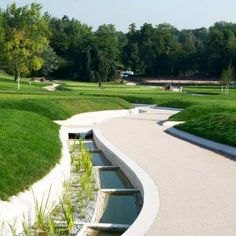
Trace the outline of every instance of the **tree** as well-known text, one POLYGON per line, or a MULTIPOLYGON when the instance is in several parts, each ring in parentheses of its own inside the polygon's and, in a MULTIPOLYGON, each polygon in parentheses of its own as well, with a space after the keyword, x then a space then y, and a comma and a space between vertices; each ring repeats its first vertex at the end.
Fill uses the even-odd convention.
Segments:
POLYGON ((43 52, 41 56, 42 56, 44 62, 43 63, 42 67, 39 72, 41 74, 44 76, 47 76, 54 71, 58 69, 59 65, 59 59, 55 52, 54 51, 49 45, 46 50, 43 52))
POLYGON ((11 4, 13 5, 9 5, 4 13, 4 21, 5 35, 3 49, 3 53, 9 69, 13 72, 15 76, 15 80, 18 81, 18 88, 19 90, 20 74, 28 75, 32 71, 36 71, 40 69, 44 62, 42 56, 42 54, 48 46, 49 30, 47 22, 44 16, 41 16, 41 12, 42 6, 39 4, 33 3, 29 6, 17 7, 15 3, 11 4))
POLYGON ((140 60, 139 55, 139 44, 138 46, 139 40, 139 33, 136 29, 136 25, 134 23, 129 26, 129 31, 127 34, 127 44, 124 48, 124 62, 127 68, 131 69, 135 72, 139 71, 140 60))
POLYGON ((66 15, 61 19, 56 18, 48 16, 49 26, 52 33, 52 36, 50 41, 50 45, 59 57, 60 64, 58 70, 54 74, 55 76, 64 78, 68 78, 72 79, 77 80, 89 81, 90 73, 87 69, 88 64, 88 54, 90 50, 91 46, 95 41, 93 33, 92 28, 84 24, 79 21, 74 19, 69 19, 66 15))
POLYGON ((183 75, 191 75, 195 73, 197 69, 197 62, 196 58, 197 50, 197 39, 194 34, 192 30, 182 30, 179 34, 179 41, 181 45, 180 50, 178 57, 179 63, 179 69, 183 75))
POLYGON ((232 64, 231 64, 225 69, 224 69, 222 73, 220 78, 222 86, 222 92, 226 94, 229 94, 229 90, 231 82, 233 81, 235 77, 234 76, 234 70, 232 66, 232 64))
POLYGON ((156 75, 164 75, 166 76, 173 75, 175 70, 176 58, 177 53, 179 49, 179 43, 176 36, 177 34, 177 29, 171 25, 164 23, 166 24, 161 24, 156 27, 155 33, 153 41, 154 41, 154 47, 156 58, 154 63, 155 63, 152 67, 153 71, 152 73, 156 75))
POLYGON ((236 40, 236 25, 235 25, 231 23, 222 22, 218 22, 212 27, 210 27, 209 34, 208 47, 209 69, 209 73, 215 76, 219 76, 222 72, 223 70, 236 55, 235 56, 236 40))
POLYGON ((118 60, 119 60, 119 49, 117 33, 114 25, 108 24, 110 25, 101 25, 95 33, 96 39, 96 43, 98 51, 96 56, 96 60, 98 68, 98 71, 100 75, 100 78, 98 82, 107 81, 113 80, 116 74, 116 67, 120 64, 118 60))

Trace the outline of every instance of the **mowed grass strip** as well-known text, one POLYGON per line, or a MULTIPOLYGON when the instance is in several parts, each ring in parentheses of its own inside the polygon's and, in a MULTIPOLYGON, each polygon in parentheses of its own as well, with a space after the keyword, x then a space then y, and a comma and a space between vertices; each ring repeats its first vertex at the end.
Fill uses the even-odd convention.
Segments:
POLYGON ((206 116, 212 114, 229 113, 233 116, 236 116, 236 109, 213 105, 214 106, 208 106, 204 105, 206 106, 191 106, 180 112, 170 117, 169 120, 174 121, 188 121, 198 119, 204 116, 206 116))
POLYGON ((132 108, 131 104, 124 100, 119 98, 99 97, 81 97, 81 96, 69 98, 51 98, 46 96, 40 99, 20 99, 20 95, 18 99, 0 99, 0 108, 4 108, 11 109, 21 110, 33 112, 44 116, 52 120, 63 120, 68 118, 76 114, 86 112, 105 110, 110 110, 125 109, 132 108))
POLYGON ((236 115, 234 114, 235 115, 228 113, 222 113, 218 114, 214 113, 216 114, 212 114, 205 116, 203 116, 197 119, 187 121, 187 122, 176 126, 178 129, 191 133, 195 135, 215 141, 221 143, 236 147, 236 115))
POLYGON ((0 198, 3 200, 8 200, 10 196, 14 195, 30 187, 34 183, 46 175, 55 165, 59 161, 61 154, 61 145, 59 137, 59 126, 47 118, 43 116, 30 112, 7 109, 0 109, 0 198))

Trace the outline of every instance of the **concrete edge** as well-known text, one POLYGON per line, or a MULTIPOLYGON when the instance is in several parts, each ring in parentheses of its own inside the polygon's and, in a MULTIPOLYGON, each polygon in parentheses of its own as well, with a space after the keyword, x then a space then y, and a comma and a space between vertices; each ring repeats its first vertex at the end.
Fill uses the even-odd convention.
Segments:
POLYGON ((35 221, 35 208, 34 195, 38 202, 43 204, 44 206, 48 195, 49 197, 47 210, 50 210, 54 204, 59 203, 59 199, 63 192, 63 187, 64 181, 70 177, 70 155, 68 150, 67 141, 67 133, 65 129, 61 127, 59 134, 62 145, 62 149, 61 158, 59 162, 47 175, 37 182, 32 185, 29 190, 20 193, 16 196, 11 197, 10 201, 0 201, 0 223, 4 222, 3 230, 1 227, 2 236, 6 236, 11 235, 10 229, 8 224, 15 225, 18 234, 23 231, 22 223, 24 219, 29 221, 29 224, 33 225, 35 221))
POLYGON ((188 133, 177 129, 177 128, 172 127, 168 129, 167 128, 166 132, 172 135, 190 142, 201 146, 214 151, 231 156, 236 157, 236 147, 234 147, 216 142, 188 133))
POLYGON ((162 120, 164 121, 160 121, 157 123, 161 126, 168 127, 172 127, 176 125, 185 123, 185 121, 174 121, 162 120))
POLYGON ((93 133, 95 142, 98 148, 102 150, 107 158, 111 161, 113 165, 119 166, 124 173, 134 186, 136 188, 139 190, 143 199, 143 206, 139 215, 134 223, 130 227, 122 236, 143 236, 149 229, 153 223, 156 218, 159 211, 160 205, 160 200, 159 191, 157 186, 151 177, 140 167, 137 164, 111 144, 108 140, 106 140, 100 131, 94 128, 93 133))
POLYGON ((166 110, 169 111, 167 110, 172 111, 180 112, 184 110, 185 109, 179 108, 168 107, 160 106, 155 106, 157 107, 153 107, 161 110, 166 110))
POLYGON ((91 112, 83 113, 73 116, 70 118, 66 120, 60 121, 56 121, 57 124, 64 126, 76 126, 81 125, 79 126, 87 125, 91 125, 98 124, 106 120, 111 118, 120 117, 132 114, 137 114, 139 113, 139 109, 137 108, 132 108, 134 109, 112 110, 103 111, 91 112))

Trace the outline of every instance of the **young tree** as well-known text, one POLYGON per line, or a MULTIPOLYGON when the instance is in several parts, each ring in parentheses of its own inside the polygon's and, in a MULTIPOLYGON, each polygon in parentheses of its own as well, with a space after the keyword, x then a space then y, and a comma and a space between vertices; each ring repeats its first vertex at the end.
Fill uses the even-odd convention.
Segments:
POLYGON ((223 71, 221 75, 221 78, 220 78, 222 86, 222 93, 229 94, 229 90, 231 82, 233 81, 235 77, 234 76, 234 70, 232 66, 232 64, 231 64, 224 70, 223 71))
POLYGON ((3 54, 8 66, 15 75, 15 80, 18 81, 18 89, 20 89, 20 74, 28 75, 32 71, 36 71, 40 69, 44 62, 42 56, 42 54, 47 47, 49 42, 48 40, 49 36, 49 30, 47 22, 44 16, 41 16, 41 12, 42 6, 39 4, 33 3, 29 6, 17 7, 15 3, 11 4, 13 5, 9 5, 4 13, 4 19, 5 37, 3 47, 3 54))

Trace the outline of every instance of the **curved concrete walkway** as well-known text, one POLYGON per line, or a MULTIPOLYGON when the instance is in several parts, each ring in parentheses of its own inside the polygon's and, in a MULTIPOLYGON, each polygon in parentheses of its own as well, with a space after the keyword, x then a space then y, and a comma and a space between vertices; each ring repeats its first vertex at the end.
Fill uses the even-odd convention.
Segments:
POLYGON ((161 205, 159 213, 154 223, 146 235, 155 236, 225 236, 236 235, 236 162, 218 154, 174 137, 164 132, 166 127, 160 126, 158 122, 167 118, 176 111, 149 108, 147 113, 143 113, 120 118, 114 118, 104 122, 97 126, 103 134, 110 142, 135 161, 152 177, 158 186, 160 193, 161 205))

